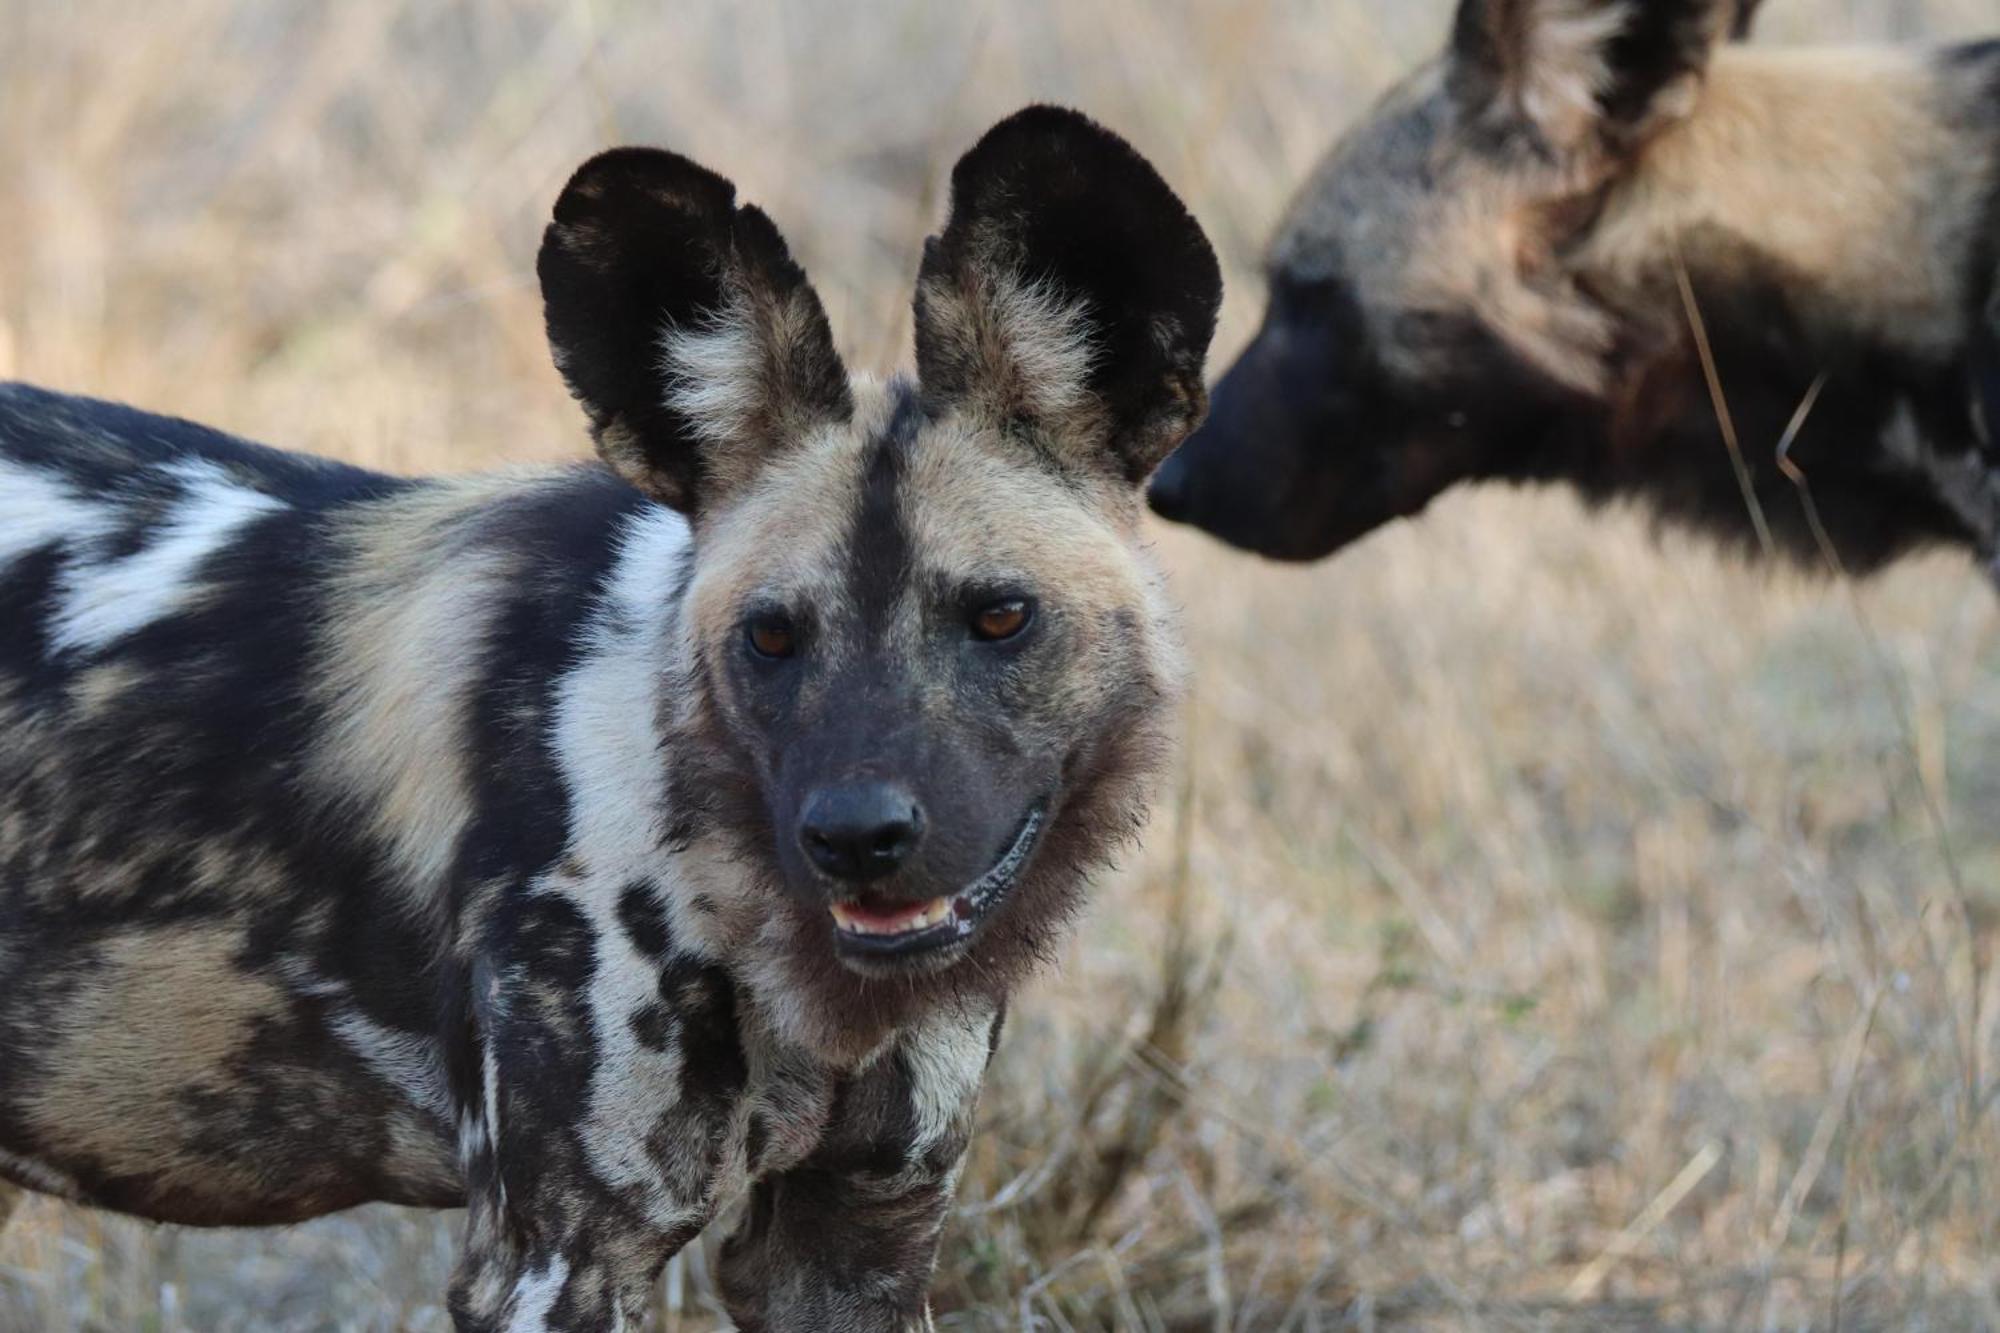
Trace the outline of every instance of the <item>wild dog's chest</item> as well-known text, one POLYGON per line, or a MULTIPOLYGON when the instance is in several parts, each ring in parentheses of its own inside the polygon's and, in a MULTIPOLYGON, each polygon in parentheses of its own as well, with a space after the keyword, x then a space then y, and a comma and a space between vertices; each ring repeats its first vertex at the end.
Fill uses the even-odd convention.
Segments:
POLYGON ((488 993, 494 1032, 492 1090, 503 1109, 499 1134, 503 1155, 529 1151, 552 1136, 576 1143, 581 1166, 597 1187, 639 1206, 649 1221, 664 1231, 682 1231, 762 1174, 787 1168, 809 1155, 825 1133, 833 1100, 834 1070, 768 1034, 742 981, 722 962, 687 948, 671 927, 663 898, 650 881, 592 882, 554 877, 519 903, 497 941, 499 952, 488 993))
POLYGON ((704 1219, 760 1177, 794 1167, 814 1151, 826 1133, 834 1098, 834 1078, 825 1066, 735 1025, 734 984, 721 968, 669 969, 661 976, 660 1001, 634 994, 625 1020, 637 1036, 637 1046, 597 1065, 581 1134, 590 1173, 628 1198, 640 1197, 657 1225, 675 1231, 704 1219))

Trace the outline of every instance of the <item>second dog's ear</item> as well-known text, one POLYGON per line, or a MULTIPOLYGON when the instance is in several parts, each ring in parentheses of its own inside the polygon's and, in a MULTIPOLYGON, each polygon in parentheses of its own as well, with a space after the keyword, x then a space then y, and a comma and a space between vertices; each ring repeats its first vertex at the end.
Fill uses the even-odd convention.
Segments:
POLYGON ((1716 46, 1747 31, 1759 0, 1460 0, 1447 69, 1448 84, 1461 107, 1478 122, 1503 135, 1526 131, 1545 153, 1564 163, 1589 168, 1607 165, 1689 110, 1716 46))
POLYGON ((555 364, 588 415, 600 454, 619 474, 662 503, 693 514, 748 478, 761 462, 813 427, 851 416, 851 393, 820 302, 768 216, 753 206, 737 206, 732 183, 673 152, 625 147, 600 154, 577 171, 559 197, 537 261, 555 364))
POLYGON ((1202 367, 1222 293, 1219 267, 1201 228, 1152 167, 1122 139, 1077 112, 1037 105, 998 123, 957 163, 952 175, 950 216, 945 231, 927 243, 916 294, 916 351, 923 395, 934 410, 967 410, 993 425, 1026 432, 1060 465, 1112 472, 1135 485, 1199 422, 1207 406, 1202 367))

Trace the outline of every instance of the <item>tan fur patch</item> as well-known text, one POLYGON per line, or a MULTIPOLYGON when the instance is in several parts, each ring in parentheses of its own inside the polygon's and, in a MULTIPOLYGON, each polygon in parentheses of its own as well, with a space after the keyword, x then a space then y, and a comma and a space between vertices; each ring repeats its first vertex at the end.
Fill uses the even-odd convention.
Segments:
MULTIPOLYGON (((1978 223, 1983 182, 1965 168, 1969 148, 1942 127, 1936 77, 1922 53, 1889 49, 1779 50, 1731 47, 1718 52, 1694 115, 1659 135, 1608 202, 1605 214, 1576 258, 1577 268, 1607 283, 1632 287, 1668 265, 1679 241, 1705 229, 1750 243, 1808 280, 1791 295, 1822 322, 1876 334, 1912 350, 1951 349, 1965 336, 1960 263, 1978 223)), ((1694 273, 1718 258, 1691 248, 1684 258, 1694 273)))
MULTIPOLYGON (((1414 257, 1407 278, 1406 294, 1413 310, 1469 311, 1532 365, 1560 383, 1587 393, 1603 392, 1607 383, 1606 358, 1614 345, 1615 329, 1611 316, 1579 292, 1569 275, 1545 260, 1546 239, 1538 227, 1536 200, 1524 198, 1518 186, 1497 171, 1467 179, 1442 200, 1432 234, 1414 257)), ((1425 361, 1429 350, 1397 338, 1383 339, 1384 356, 1392 366, 1420 377, 1432 369, 1425 361)))
POLYGON ((1564 166, 1497 160, 1471 150, 1446 91, 1444 64, 1433 61, 1390 91, 1363 125, 1335 145, 1296 197, 1271 246, 1270 266, 1296 280, 1329 278, 1351 282, 1372 341, 1390 371, 1423 382, 1451 369, 1437 363, 1438 351, 1410 333, 1413 314, 1474 315, 1533 366, 1559 383, 1590 394, 1604 390, 1614 331, 1611 317, 1577 291, 1569 274, 1554 264, 1543 210, 1552 202, 1576 197, 1591 188, 1593 168, 1579 158, 1564 166))
POLYGON ((1559 166, 1474 152, 1445 91, 1440 63, 1419 70, 1387 96, 1369 121, 1335 147, 1299 195, 1271 250, 1274 268, 1308 281, 1333 264, 1353 284, 1373 340, 1390 369, 1421 381, 1442 370, 1408 318, 1428 312, 1475 315, 1524 359, 1560 383, 1594 395, 1606 392, 1618 312, 1639 313, 1665 339, 1681 329, 1678 302, 1671 299, 1675 259, 1726 284, 1746 251, 1771 256, 1795 281, 1789 293, 1810 320, 1920 351, 1951 349, 1966 336, 1962 266, 1991 183, 1966 164, 1984 159, 1948 125, 1952 95, 1925 52, 1888 49, 1770 50, 1727 45, 1718 50, 1691 106, 1663 122, 1606 192, 1599 216, 1570 249, 1566 214, 1606 185, 1609 160, 1585 155, 1559 166), (1416 150, 1416 125, 1435 137, 1416 150))
POLYGON ((134 688, 143 686, 146 673, 127 662, 114 662, 86 668, 78 673, 68 685, 68 694, 72 705, 80 716, 87 720, 97 718, 113 707, 134 688))
MULTIPOLYGON (((1027 459, 1023 443, 965 422, 945 422, 921 435, 908 467, 903 495, 903 513, 920 582, 968 583, 1012 571, 1041 596, 1041 613, 1059 617, 1075 637, 1071 668, 1054 679, 1044 711, 1057 719, 1087 716, 1103 706, 1105 689, 1124 687, 1130 671, 1108 672, 1093 668, 1094 659, 1136 664, 1140 675, 1171 694, 1181 687, 1184 669, 1162 580, 1138 539, 1136 499, 1129 489, 1107 479, 1095 485, 1060 479, 1027 459)), ((956 702, 942 689, 931 705, 947 714, 956 702)))
POLYGON ((967 582, 1014 569, 1078 614, 1094 615, 1143 606, 1150 576, 1141 559, 1136 536, 1137 509, 1130 488, 1116 483, 1061 479, 1034 463, 1025 444, 971 422, 953 419, 921 433, 907 467, 902 506, 918 570, 950 582, 967 582))
MULTIPOLYGON (((227 1170, 211 1155, 188 1154, 187 1139, 199 1129, 176 1111, 180 1095, 225 1089, 238 1078, 229 1061, 245 1045, 259 1019, 279 1015, 287 1001, 275 982, 244 972, 233 960, 243 944, 238 930, 211 925, 125 931, 108 939, 58 1011, 46 1048, 47 1077, 30 1088, 20 1110, 39 1135, 93 1161, 107 1175, 152 1176, 166 1192, 181 1187, 203 1195, 231 1189, 227 1170)), ((253 1164, 244 1163, 239 1185, 247 1191, 256 1186, 253 1164)))
POLYGON ((706 504, 742 488, 759 472, 768 453, 829 424, 820 409, 791 390, 796 367, 809 361, 823 333, 820 312, 810 291, 803 288, 781 297, 738 280, 728 286, 727 304, 699 325, 666 328, 660 335, 660 359, 666 386, 666 406, 685 417, 707 450, 706 504))
POLYGON ((350 561, 333 583, 314 691, 329 713, 328 727, 314 757, 313 775, 330 795, 368 813, 399 868, 412 903, 427 904, 448 868, 473 807, 463 740, 482 644, 515 572, 508 557, 473 542, 483 506, 524 493, 523 475, 505 472, 431 487, 360 509, 349 522, 350 561))
POLYGON ((1092 358, 1088 308, 1042 284, 1022 280, 1009 267, 998 263, 973 266, 961 287, 940 276, 927 279, 924 291, 931 336, 952 349, 952 359, 966 366, 964 410, 993 424, 1028 418, 1048 425, 1053 436, 1089 435, 1091 403, 1086 386, 1092 358))

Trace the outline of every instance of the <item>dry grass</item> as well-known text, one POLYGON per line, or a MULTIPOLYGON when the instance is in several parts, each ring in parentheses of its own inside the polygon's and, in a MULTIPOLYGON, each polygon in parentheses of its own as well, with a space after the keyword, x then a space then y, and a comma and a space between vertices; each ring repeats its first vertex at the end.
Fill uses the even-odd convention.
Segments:
MULTIPOLYGON (((1619 515, 1586 516, 1559 495, 1462 494, 1322 568, 1281 571, 1163 531, 1200 673, 1183 780, 1142 854, 1110 884, 1064 966, 1018 1005, 937 1282, 945 1325, 966 1330, 2000 1326, 2000 1136, 1994 1121, 2000 849, 2000 613, 1962 561, 1919 561, 1861 590, 1752 574, 1619 515)), ((1129 133, 1191 198, 1233 279, 1220 352, 1238 345, 1259 311, 1255 249, 1286 193, 1333 130, 1437 38, 1444 5, 1361 0, 729 6, 194 0, 168 6, 4 0, 0 24, 0 372, 209 420, 255 437, 405 471, 576 453, 583 432, 543 353, 530 261, 541 216, 568 167, 612 140, 666 141, 724 169, 781 219, 818 281, 855 365, 906 362, 908 282, 949 161, 984 124, 1032 96, 1076 102, 1129 133)), ((0 1329, 437 1329, 456 1220, 377 1208, 278 1233, 177 1233, 37 1203, 0 1243, 0 1329)), ((1990 0, 1773 0, 1765 27, 1786 38, 1968 33, 1992 24, 1990 0)), ((676 1262, 660 1305, 668 1329, 715 1327, 702 1254, 676 1262)))

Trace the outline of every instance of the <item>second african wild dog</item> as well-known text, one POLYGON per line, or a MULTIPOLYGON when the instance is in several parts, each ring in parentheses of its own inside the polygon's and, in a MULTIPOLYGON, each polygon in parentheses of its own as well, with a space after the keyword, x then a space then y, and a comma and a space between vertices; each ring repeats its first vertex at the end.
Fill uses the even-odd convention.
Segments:
POLYGON ((186 423, 16 385, 0 392, 0 1176, 31 1189, 175 1223, 272 1224, 373 1200, 470 1208, 450 1309, 461 1330, 601 1329, 634 1320, 663 1262, 745 1187, 752 1201, 724 1251, 723 1286, 740 1328, 838 1332, 921 1327, 936 1244, 1005 996, 1056 939, 1090 870, 1135 832, 1178 694, 1178 649, 1139 532, 1146 474, 1196 424, 1221 279, 1201 229, 1126 143, 1075 113, 1034 107, 996 126, 954 168, 949 225, 927 245, 916 289, 917 381, 849 379, 818 300, 770 221, 720 177, 663 150, 617 149, 587 163, 563 190, 538 261, 555 359, 590 419, 603 464, 460 480, 405 481, 250 445, 186 423))
POLYGON ((1755 7, 1732 0, 1461 0, 1448 51, 1400 85, 1332 150, 1298 194, 1268 253, 1270 299, 1262 330, 1216 387, 1212 415, 1153 481, 1155 508, 1265 555, 1306 560, 1331 552, 1465 479, 1569 480, 1589 498, 1639 497, 1663 517, 1738 539, 1758 536, 1750 489, 1775 549, 1820 561, 1806 502, 1775 458, 1789 423, 1806 408, 1791 453, 1841 562, 1860 572, 1919 544, 1956 543, 2000 573, 2000 41, 1939 51, 1758 49, 1735 44, 1755 7), (1739 478, 1711 394, 1690 305, 1698 311, 1748 474, 1739 478))

